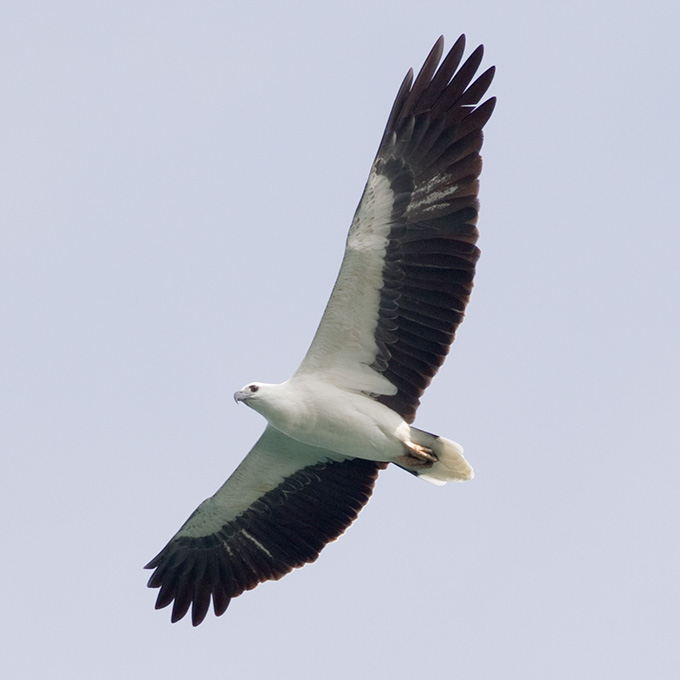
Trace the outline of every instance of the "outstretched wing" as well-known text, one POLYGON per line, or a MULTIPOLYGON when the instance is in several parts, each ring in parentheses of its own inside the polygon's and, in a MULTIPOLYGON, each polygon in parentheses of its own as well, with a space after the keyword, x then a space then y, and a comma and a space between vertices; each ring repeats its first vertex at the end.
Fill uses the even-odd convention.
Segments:
POLYGON ((354 520, 371 495, 378 472, 387 464, 359 459, 345 459, 329 451, 300 444, 269 426, 238 468, 216 494, 202 503, 165 547, 145 568, 155 570, 147 584, 152 588, 160 588, 156 604, 157 610, 174 602, 171 620, 176 623, 192 606, 192 620, 194 627, 204 620, 212 598, 215 615, 225 613, 231 599, 267 580, 277 580, 294 569, 315 560, 325 545, 339 537, 354 520))
POLYGON ((477 259, 478 177, 481 171, 482 129, 494 109, 494 97, 477 106, 493 79, 493 66, 472 82, 482 58, 483 46, 478 47, 459 69, 465 43, 462 35, 438 68, 444 40, 440 37, 415 80, 410 70, 397 95, 365 189, 349 232, 344 259, 333 292, 309 351, 297 373, 313 373, 343 388, 368 392, 412 423, 421 395, 445 359, 469 300, 477 259))

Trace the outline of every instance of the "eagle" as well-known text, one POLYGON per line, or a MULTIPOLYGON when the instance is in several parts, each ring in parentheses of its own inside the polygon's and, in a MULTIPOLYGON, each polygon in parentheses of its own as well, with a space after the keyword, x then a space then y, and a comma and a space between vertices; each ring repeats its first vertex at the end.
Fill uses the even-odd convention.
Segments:
POLYGON ((221 616, 235 597, 265 581, 274 580, 317 559, 323 547, 343 534, 370 498, 378 473, 391 463, 433 484, 472 479, 473 471, 458 443, 411 426, 423 393, 445 359, 470 298, 479 251, 477 221, 482 132, 494 109, 495 97, 480 103, 493 79, 494 66, 475 78, 483 57, 483 45, 476 48, 462 64, 466 39, 462 34, 442 61, 443 37, 438 38, 416 78, 410 69, 399 88, 348 235, 342 265, 326 308, 308 352, 292 377, 279 385, 251 381, 233 396, 266 418, 265 431, 233 473, 214 495, 203 502, 146 568, 153 570, 147 586, 159 589, 155 608, 172 607, 171 622, 181 620, 190 609, 194 627, 203 621, 212 603, 215 615, 221 616))

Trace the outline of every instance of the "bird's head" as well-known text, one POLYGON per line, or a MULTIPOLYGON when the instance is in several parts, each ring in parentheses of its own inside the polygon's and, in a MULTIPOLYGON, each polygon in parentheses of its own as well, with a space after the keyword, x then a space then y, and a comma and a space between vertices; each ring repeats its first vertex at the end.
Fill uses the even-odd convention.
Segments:
POLYGON ((237 403, 241 402, 251 407, 253 407, 256 402, 262 399, 262 395, 266 392, 265 386, 261 383, 250 383, 234 393, 234 399, 237 403))
POLYGON ((268 421, 274 425, 286 422, 290 415, 291 406, 289 397, 286 392, 285 384, 271 384, 254 382, 246 385, 234 394, 234 398, 237 403, 242 402, 265 417, 268 421))

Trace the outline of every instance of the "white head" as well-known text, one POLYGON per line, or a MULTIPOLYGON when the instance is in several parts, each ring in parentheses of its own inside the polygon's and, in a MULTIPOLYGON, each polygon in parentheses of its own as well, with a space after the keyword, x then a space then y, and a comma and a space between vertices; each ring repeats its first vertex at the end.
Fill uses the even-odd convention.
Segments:
POLYGON ((255 382, 253 383, 249 383, 238 391, 234 393, 234 399, 237 403, 241 402, 253 408, 258 401, 261 401, 267 386, 262 383, 255 382))
POLYGON ((292 405, 289 396, 286 392, 285 384, 271 384, 254 382, 246 385, 234 394, 234 398, 237 403, 242 402, 265 417, 269 422, 275 426, 285 423, 290 418, 292 405))

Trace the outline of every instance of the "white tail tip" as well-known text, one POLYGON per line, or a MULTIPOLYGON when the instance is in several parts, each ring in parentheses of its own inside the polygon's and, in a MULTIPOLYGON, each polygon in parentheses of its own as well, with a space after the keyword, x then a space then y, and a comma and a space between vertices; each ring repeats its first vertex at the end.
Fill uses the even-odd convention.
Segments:
POLYGON ((418 474, 420 478, 437 485, 442 485, 450 481, 467 481, 474 477, 474 470, 463 455, 464 451, 461 445, 451 440, 424 432, 411 427, 411 435, 414 442, 431 448, 438 460, 428 469, 418 474))

